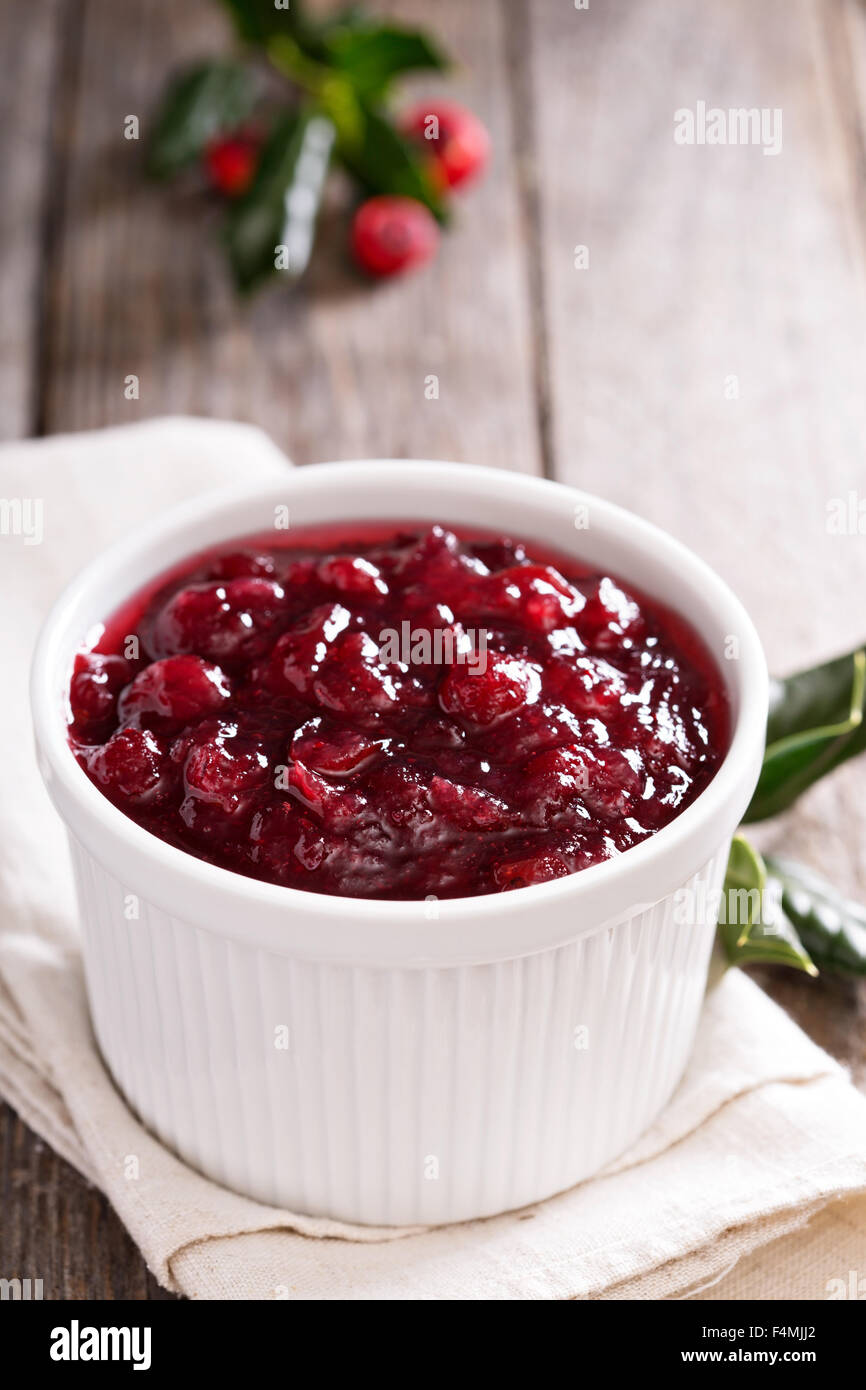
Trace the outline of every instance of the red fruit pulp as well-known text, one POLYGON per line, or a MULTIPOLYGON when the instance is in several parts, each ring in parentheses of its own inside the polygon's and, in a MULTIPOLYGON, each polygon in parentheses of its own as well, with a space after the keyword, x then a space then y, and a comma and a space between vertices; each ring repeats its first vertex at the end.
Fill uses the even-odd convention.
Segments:
POLYGON ((151 833, 216 865, 277 884, 344 896, 403 900, 474 895, 545 882, 621 854, 668 823, 708 785, 728 748, 728 707, 719 671, 685 620, 615 579, 510 537, 405 523, 340 526, 237 541, 191 559, 151 583, 109 620, 94 650, 78 653, 69 691, 69 739, 82 767, 109 799, 151 833))

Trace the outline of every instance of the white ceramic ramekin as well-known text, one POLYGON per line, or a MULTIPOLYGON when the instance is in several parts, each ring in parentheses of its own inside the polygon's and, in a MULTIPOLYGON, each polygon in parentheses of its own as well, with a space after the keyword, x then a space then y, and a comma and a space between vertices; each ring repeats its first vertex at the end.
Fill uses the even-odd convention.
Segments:
POLYGON ((54 803, 67 824, 77 878, 90 1003, 97 1041, 117 1086, 147 1126, 192 1165, 233 1189, 295 1211, 372 1224, 438 1223, 480 1217, 533 1202, 586 1178, 628 1146, 655 1117, 682 1076, 700 1011, 714 929, 701 907, 720 887, 731 838, 756 783, 764 741, 768 680, 758 636, 740 604, 718 577, 682 545, 621 508, 551 482, 470 466, 413 461, 360 461, 298 469, 265 490, 236 489, 186 504, 97 559, 62 594, 42 633, 33 668, 32 697, 40 765, 54 803), (428 903, 361 901, 285 889, 216 868, 158 840, 119 812, 83 774, 66 743, 64 707, 73 654, 91 628, 158 572, 213 542, 269 529, 277 505, 288 504, 292 526, 348 519, 430 519, 481 525, 545 543, 622 577, 686 615, 720 662, 734 712, 731 748, 711 785, 674 822, 622 857, 564 879, 496 895, 428 903))

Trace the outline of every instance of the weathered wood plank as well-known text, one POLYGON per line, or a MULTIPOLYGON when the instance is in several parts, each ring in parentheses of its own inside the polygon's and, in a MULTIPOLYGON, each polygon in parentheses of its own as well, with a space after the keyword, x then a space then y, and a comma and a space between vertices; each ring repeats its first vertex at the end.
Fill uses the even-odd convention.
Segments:
POLYGON ((205 2, 181 6, 166 4, 116 6, 104 0, 83 0, 79 13, 81 59, 76 90, 70 105, 66 147, 60 172, 66 217, 53 263, 46 267, 46 379, 43 387, 45 432, 122 422, 161 412, 202 410, 196 384, 208 368, 199 340, 208 336, 189 313, 204 274, 201 210, 186 197, 175 199, 148 184, 142 171, 142 145, 147 121, 170 65, 220 50, 228 33, 216 6, 205 2), (142 126, 142 142, 124 139, 124 119, 135 114, 142 126), (123 389, 126 376, 140 377, 140 400, 126 400, 123 389))
POLYGON ((827 505, 865 483, 863 230, 858 214, 857 171, 844 137, 844 90, 836 80, 824 19, 840 6, 803 0, 735 1, 710 8, 696 0, 616 0, 581 11, 553 0, 541 0, 530 9, 547 319, 550 341, 553 446, 561 475, 631 506, 690 542, 734 583, 760 623, 772 665, 780 668, 863 638, 863 616, 849 600, 855 578, 862 584, 865 539, 827 533, 827 505), (781 108, 783 141, 778 156, 752 146, 683 146, 674 142, 674 112, 700 102, 719 107, 781 108), (589 269, 575 269, 574 249, 588 246, 589 269))
MULTIPOLYGON (((692 545, 735 586, 759 624, 771 667, 783 671, 853 646, 866 636, 861 596, 866 586, 866 534, 828 530, 828 507, 853 493, 866 511, 866 306, 864 302, 866 73, 866 22, 860 4, 735 0, 712 8, 693 0, 610 0, 585 10, 541 0, 527 11, 531 30, 526 59, 531 71, 547 353, 550 365, 549 430, 557 475, 639 511, 692 545), (706 107, 782 109, 782 152, 766 155, 755 145, 681 145, 674 142, 675 111, 706 107), (589 268, 576 268, 575 247, 588 247, 589 268)), ((862 768, 851 766, 812 791, 796 809, 756 836, 763 843, 815 864, 854 896, 866 897, 862 768)), ((786 972, 763 970, 760 981, 811 1035, 848 1064, 866 1088, 861 1037, 866 986, 808 981, 786 972)))
POLYGON ((133 112, 145 126, 169 66, 220 43, 224 30, 215 6, 199 0, 181 7, 162 0, 143 6, 119 6, 108 0, 92 0, 86 5, 81 79, 75 113, 76 137, 66 171, 70 217, 56 271, 51 305, 54 342, 45 415, 51 430, 108 424, 167 411, 188 411, 250 419, 264 426, 298 461, 375 454, 457 457, 525 469, 538 466, 535 415, 527 353, 527 290, 511 149, 512 136, 501 9, 496 0, 466 6, 452 0, 431 10, 422 0, 403 0, 389 10, 430 25, 464 65, 449 90, 466 98, 491 126, 496 149, 495 167, 485 184, 460 203, 455 231, 446 236, 437 264, 411 279, 368 288, 345 263, 346 219, 332 217, 307 283, 297 291, 282 288, 241 309, 232 295, 200 199, 147 186, 140 174, 138 146, 121 138, 123 117, 133 112), (140 376, 140 400, 125 400, 124 380, 130 373, 140 376), (439 399, 425 399, 425 377, 439 376, 439 399))
POLYGON ((0 6, 0 52, 3 56, 4 76, 0 92, 0 249, 0 439, 18 438, 31 432, 36 402, 35 379, 39 354, 39 270, 49 208, 46 204, 51 118, 56 89, 61 73, 58 57, 61 11, 60 0, 36 0, 33 4, 0 6))
POLYGON ((8 1106, 0 1103, 0 1192, 3 1216, 0 1226, 0 1269, 4 1278, 42 1279, 44 1299, 110 1299, 133 1300, 173 1298, 150 1276, 135 1245, 106 1199, 29 1130, 8 1106))

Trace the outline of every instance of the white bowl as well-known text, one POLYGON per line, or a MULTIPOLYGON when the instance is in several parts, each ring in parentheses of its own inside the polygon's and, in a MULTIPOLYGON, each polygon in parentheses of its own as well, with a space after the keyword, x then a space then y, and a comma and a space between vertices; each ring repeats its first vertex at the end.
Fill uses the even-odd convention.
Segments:
POLYGON ((700 1010, 715 927, 701 907, 721 886, 731 838, 756 783, 764 742, 768 678, 758 636, 739 602, 715 574, 676 540, 615 506, 558 484, 480 467, 413 461, 358 461, 289 471, 280 486, 224 491, 180 507, 99 557, 66 589, 45 624, 33 665, 32 698, 40 765, 53 800, 68 828, 78 887, 88 990, 96 1037, 106 1064, 129 1104, 159 1138, 206 1175, 264 1202, 301 1212, 372 1224, 440 1223, 479 1217, 534 1202, 590 1176, 633 1142, 664 1106, 685 1069, 700 1010), (253 880, 206 863, 155 838, 115 808, 84 775, 67 744, 64 710, 73 656, 89 631, 157 573, 210 544, 271 528, 278 504, 289 504, 292 525, 363 519, 440 520, 509 531, 610 571, 684 614, 703 637, 722 670, 732 708, 731 747, 713 781, 676 820, 619 858, 552 882, 494 895, 430 902, 359 900, 299 891, 253 880))

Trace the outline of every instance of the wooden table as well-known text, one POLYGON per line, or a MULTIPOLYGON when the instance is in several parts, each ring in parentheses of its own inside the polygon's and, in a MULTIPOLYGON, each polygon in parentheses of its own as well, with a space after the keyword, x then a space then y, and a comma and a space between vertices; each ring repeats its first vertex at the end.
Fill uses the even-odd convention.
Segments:
MULTIPOLYGON (((447 88, 478 110, 493 134, 495 162, 487 182, 464 200, 436 265, 414 279, 373 289, 361 285, 343 258, 345 215, 329 210, 315 262, 299 290, 279 288, 245 307, 235 302, 211 236, 209 205, 192 196, 152 188, 140 175, 140 146, 123 138, 124 117, 136 113, 145 128, 168 67, 223 47, 227 31, 219 8, 208 0, 36 0, 0 8, 0 188, 0 431, 5 438, 102 426, 175 411, 256 421, 300 463, 378 454, 465 459, 567 479, 634 507, 691 543, 733 584, 758 619, 772 666, 787 669, 863 640, 864 537, 829 537, 824 520, 828 499, 866 492, 863 269, 866 240, 866 12, 859 0, 591 0, 587 11, 566 0, 405 0, 385 8, 434 27, 463 65, 447 88), (679 146, 673 139, 675 110, 707 106, 782 108, 784 140, 778 156, 753 147, 679 146), (439 399, 425 398, 425 377, 439 376, 439 399), (123 392, 129 373, 140 378, 138 401, 123 392)), ((6 1111, 0 1124, 1 1274, 42 1277, 48 1297, 164 1298, 106 1202, 6 1111)), ((866 896, 861 770, 846 769, 769 833, 817 865, 830 863, 852 893, 866 896)), ((866 1087, 866 989, 762 970, 764 987, 866 1087)))

